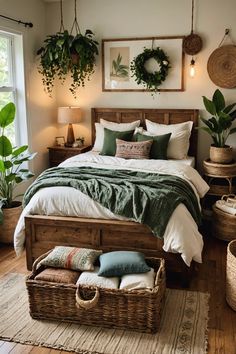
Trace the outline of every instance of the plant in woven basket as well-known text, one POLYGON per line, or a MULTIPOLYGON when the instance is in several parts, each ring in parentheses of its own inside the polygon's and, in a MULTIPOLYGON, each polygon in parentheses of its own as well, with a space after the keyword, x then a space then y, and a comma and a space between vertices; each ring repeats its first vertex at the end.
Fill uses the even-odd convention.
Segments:
POLYGON ((61 3, 61 24, 60 31, 53 35, 48 35, 44 41, 44 45, 36 52, 40 57, 39 73, 43 75, 43 84, 47 93, 51 96, 56 76, 63 84, 68 74, 71 76, 72 80, 70 90, 76 99, 76 90, 81 86, 85 86, 85 79, 89 80, 91 75, 94 71, 96 55, 98 55, 98 42, 93 38, 94 34, 91 30, 87 29, 83 35, 81 32, 77 21, 76 12, 76 0, 75 1, 75 18, 70 33, 64 29, 62 13, 62 0, 61 3), (76 34, 72 36, 72 32, 75 27, 76 34))
POLYGON ((156 49, 151 49, 145 48, 143 52, 136 56, 131 63, 130 67, 136 82, 145 86, 147 90, 154 92, 159 91, 159 87, 165 80, 168 74, 168 71, 170 67, 169 62, 169 58, 161 48, 157 47, 156 49), (147 63, 151 58, 155 60, 158 66, 158 70, 154 70, 153 72, 148 71, 146 67, 147 63))
MULTIPOLYGON (((203 102, 206 109, 211 115, 211 119, 207 119, 200 117, 201 121, 206 125, 198 128, 203 130, 208 133, 211 137, 213 141, 212 148, 226 148, 230 151, 233 149, 229 148, 226 144, 227 139, 231 134, 236 133, 236 127, 231 128, 234 120, 236 117, 236 110, 234 110, 236 103, 233 103, 229 105, 226 105, 225 99, 223 95, 218 88, 214 93, 211 101, 203 95, 203 102)), ((222 163, 226 162, 230 162, 232 159, 232 152, 231 156, 229 161, 222 161, 222 163)), ((215 161, 214 157, 210 159, 215 162, 221 162, 219 161, 215 161)))
POLYGON ((31 160, 37 153, 30 154, 32 153, 27 152, 29 146, 25 145, 18 147, 13 147, 11 142, 5 134, 5 128, 9 125, 13 123, 15 116, 15 107, 14 103, 9 103, 3 107, 0 112, 0 126, 1 130, 0 141, 0 225, 3 221, 3 212, 2 208, 13 208, 17 205, 14 200, 13 193, 17 185, 22 182, 34 176, 33 173, 23 166, 25 162, 31 160))

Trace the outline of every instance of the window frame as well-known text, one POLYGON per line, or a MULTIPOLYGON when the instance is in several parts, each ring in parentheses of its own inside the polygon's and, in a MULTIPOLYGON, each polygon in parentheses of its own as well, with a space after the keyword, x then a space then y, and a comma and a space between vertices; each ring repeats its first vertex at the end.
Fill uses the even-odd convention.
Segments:
POLYGON ((8 29, 2 28, 0 25, 0 36, 9 40, 8 52, 10 59, 9 63, 10 79, 11 80, 10 85, 6 86, 0 86, 0 92, 12 92, 12 99, 16 106, 16 115, 14 123, 15 139, 16 146, 24 145, 28 145, 28 129, 26 109, 26 93, 25 72, 24 61, 23 38, 23 33, 16 31, 8 29))

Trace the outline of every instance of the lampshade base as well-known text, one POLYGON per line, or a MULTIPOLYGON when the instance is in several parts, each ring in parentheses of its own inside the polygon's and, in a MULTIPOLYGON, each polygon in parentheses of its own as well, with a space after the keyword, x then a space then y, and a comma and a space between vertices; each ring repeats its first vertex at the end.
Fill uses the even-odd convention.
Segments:
POLYGON ((72 147, 75 140, 74 135, 73 127, 71 123, 69 123, 68 127, 67 136, 67 140, 65 144, 66 147, 72 147))

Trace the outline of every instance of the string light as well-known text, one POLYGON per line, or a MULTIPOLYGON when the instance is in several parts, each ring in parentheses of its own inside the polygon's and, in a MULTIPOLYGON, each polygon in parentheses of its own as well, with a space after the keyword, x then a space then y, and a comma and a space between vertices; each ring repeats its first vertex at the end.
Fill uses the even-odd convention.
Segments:
POLYGON ((193 56, 190 63, 190 69, 189 74, 192 79, 195 75, 195 59, 194 61, 193 56))

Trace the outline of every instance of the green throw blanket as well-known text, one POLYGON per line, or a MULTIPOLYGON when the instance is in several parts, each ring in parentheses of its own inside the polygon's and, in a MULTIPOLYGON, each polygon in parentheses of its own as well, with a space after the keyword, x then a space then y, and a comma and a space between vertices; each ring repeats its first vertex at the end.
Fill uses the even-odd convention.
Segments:
POLYGON ((67 168, 57 167, 49 169, 42 173, 28 189, 25 194, 23 204, 25 206, 39 189, 56 186, 68 186, 79 190, 114 213, 115 214, 126 217, 150 227, 152 231, 156 236, 163 237, 168 221, 176 207, 182 202, 191 213, 197 224, 200 223, 201 216, 197 199, 190 185, 179 177, 167 175, 124 170, 100 169, 88 167, 71 167, 67 168))

